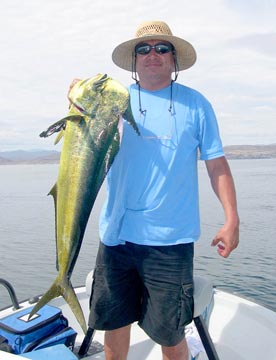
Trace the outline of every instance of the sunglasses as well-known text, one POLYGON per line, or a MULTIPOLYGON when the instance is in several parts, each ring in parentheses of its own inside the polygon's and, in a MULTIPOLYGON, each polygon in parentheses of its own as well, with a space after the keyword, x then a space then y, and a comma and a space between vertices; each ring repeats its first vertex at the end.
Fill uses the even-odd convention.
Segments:
POLYGON ((159 43, 154 45, 150 45, 145 43, 144 44, 140 44, 136 45, 135 50, 135 54, 143 55, 147 55, 152 51, 150 50, 154 49, 156 53, 160 55, 168 53, 174 51, 174 48, 172 44, 168 43, 159 43))

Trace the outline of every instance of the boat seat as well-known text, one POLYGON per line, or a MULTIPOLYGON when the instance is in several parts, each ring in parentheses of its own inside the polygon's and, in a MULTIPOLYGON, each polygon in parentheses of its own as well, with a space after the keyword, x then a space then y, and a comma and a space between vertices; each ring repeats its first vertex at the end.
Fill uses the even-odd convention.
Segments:
POLYGON ((213 293, 213 286, 211 281, 207 279, 200 276, 194 276, 194 317, 197 317, 203 313, 206 308, 210 303, 212 299, 213 293))
POLYGON ((209 333, 207 325, 204 320, 202 315, 209 304, 211 304, 213 296, 213 286, 211 281, 205 278, 198 276, 194 276, 194 318, 193 320, 196 327, 207 356, 209 360, 219 360, 219 358, 212 340, 209 333))
POLYGON ((92 288, 93 276, 93 274, 94 270, 93 270, 89 272, 86 278, 85 286, 86 288, 86 292, 89 297, 90 297, 92 288))

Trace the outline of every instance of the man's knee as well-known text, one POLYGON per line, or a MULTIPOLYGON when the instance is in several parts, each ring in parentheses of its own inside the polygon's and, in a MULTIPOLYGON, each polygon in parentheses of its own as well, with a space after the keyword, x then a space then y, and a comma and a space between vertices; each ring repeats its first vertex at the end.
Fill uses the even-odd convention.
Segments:
POLYGON ((163 346, 162 347, 163 360, 188 360, 189 358, 189 352, 187 344, 185 337, 180 343, 174 346, 169 347, 163 346))
POLYGON ((129 348, 130 338, 130 331, 131 327, 130 325, 115 330, 107 331, 105 333, 105 352, 106 360, 126 360, 129 348))

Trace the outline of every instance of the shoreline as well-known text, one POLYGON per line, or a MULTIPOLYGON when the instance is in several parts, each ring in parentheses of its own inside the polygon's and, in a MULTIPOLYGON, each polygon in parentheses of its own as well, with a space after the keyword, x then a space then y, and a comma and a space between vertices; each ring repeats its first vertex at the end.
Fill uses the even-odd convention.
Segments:
MULTIPOLYGON (((0 152, 0 165, 6 165, 29 164, 58 164, 60 160, 60 151, 46 150, 28 151, 20 150, 0 152)), ((225 155, 228 160, 243 159, 271 159, 276 158, 276 144, 271 144, 269 145, 232 145, 224 147, 225 155)))

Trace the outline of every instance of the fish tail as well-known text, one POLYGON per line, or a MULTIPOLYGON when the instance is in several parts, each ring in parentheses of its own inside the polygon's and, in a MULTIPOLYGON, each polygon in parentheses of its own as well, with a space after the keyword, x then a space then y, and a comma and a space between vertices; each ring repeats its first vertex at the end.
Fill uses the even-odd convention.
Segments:
POLYGON ((62 295, 61 286, 60 287, 59 279, 57 278, 49 290, 45 293, 34 307, 29 315, 28 319, 30 319, 34 314, 51 300, 61 295, 62 295))
POLYGON ((79 323, 84 333, 86 333, 87 329, 86 323, 83 312, 80 305, 70 280, 65 281, 57 277, 53 284, 50 288, 42 297, 34 307, 29 315, 28 319, 30 319, 34 314, 51 300, 61 295, 67 302, 79 323))
POLYGON ((85 321, 85 319, 82 308, 81 307, 70 280, 67 284, 67 288, 64 289, 64 293, 62 295, 70 307, 75 316, 83 331, 85 335, 87 331, 86 319, 85 321))

